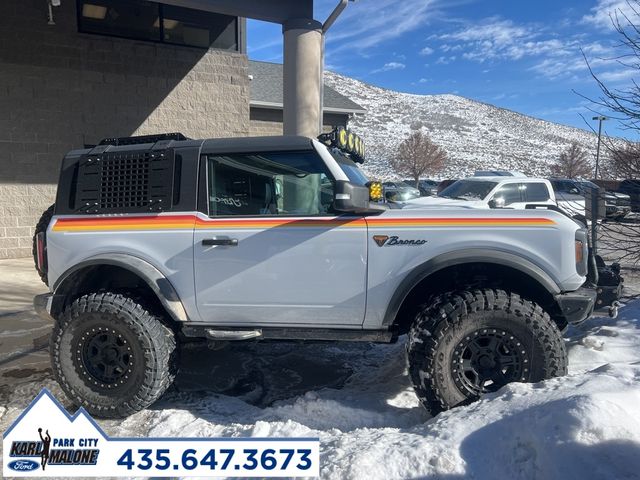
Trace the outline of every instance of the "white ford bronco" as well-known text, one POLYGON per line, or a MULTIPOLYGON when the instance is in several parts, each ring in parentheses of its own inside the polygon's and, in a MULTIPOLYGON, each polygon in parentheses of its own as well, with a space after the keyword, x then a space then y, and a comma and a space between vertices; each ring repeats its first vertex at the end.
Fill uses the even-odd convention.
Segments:
POLYGON ((419 399, 432 414, 469 402, 510 382, 534 382, 567 373, 567 356, 561 332, 568 324, 584 321, 598 304, 597 271, 584 226, 560 212, 545 208, 520 210, 410 209, 383 203, 381 185, 365 178, 357 164, 363 161, 364 149, 360 139, 339 128, 316 139, 297 137, 273 137, 188 140, 178 134, 106 140, 94 148, 70 151, 63 160, 55 205, 43 215, 34 238, 35 265, 51 291, 34 299, 35 311, 54 322, 50 351, 54 376, 70 399, 99 417, 123 417, 150 406, 172 383, 178 369, 177 353, 182 343, 198 339, 213 343, 267 339, 278 340, 393 342, 406 333, 409 371, 419 399))

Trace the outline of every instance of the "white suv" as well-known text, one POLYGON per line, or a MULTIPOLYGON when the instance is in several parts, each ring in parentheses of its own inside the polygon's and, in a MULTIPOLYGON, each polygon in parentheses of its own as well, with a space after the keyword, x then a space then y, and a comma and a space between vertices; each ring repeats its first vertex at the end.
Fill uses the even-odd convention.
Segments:
MULTIPOLYGON (((343 128, 315 139, 294 136, 185 140, 171 135, 105 140, 97 147, 69 152, 63 160, 56 202, 37 225, 34 246, 36 266, 52 290, 33 299, 37 313, 55 322, 51 342, 52 372, 69 398, 95 416, 121 418, 149 406, 167 390, 176 375, 181 342, 221 343, 250 340, 395 342, 400 335, 408 334, 407 359, 417 398, 433 414, 476 399, 513 381, 536 382, 567 373, 567 356, 561 329, 589 318, 595 307, 613 305, 598 297, 605 287, 610 302, 618 300, 620 287, 596 285, 598 263, 587 247, 587 230, 563 214, 549 209, 519 210, 406 209, 400 204, 381 203, 382 185, 368 181, 356 164, 364 161, 362 143, 343 128)), ((476 197, 510 205, 552 200, 549 182, 522 178, 468 180, 476 197)))
POLYGON ((470 178, 459 180, 445 189, 436 197, 423 197, 406 202, 412 206, 432 206, 455 207, 479 209, 500 208, 525 209, 527 205, 533 204, 544 205, 556 205, 572 216, 584 216, 585 212, 584 197, 562 196, 557 197, 548 179, 519 176, 475 176, 470 178))
POLYGON ((445 189, 436 197, 423 197, 407 202, 413 205, 427 205, 456 206, 467 208, 498 208, 505 207, 517 209, 524 209, 527 204, 541 204, 556 205, 556 197, 549 181, 541 178, 493 176, 481 177, 477 176, 457 181, 445 189))

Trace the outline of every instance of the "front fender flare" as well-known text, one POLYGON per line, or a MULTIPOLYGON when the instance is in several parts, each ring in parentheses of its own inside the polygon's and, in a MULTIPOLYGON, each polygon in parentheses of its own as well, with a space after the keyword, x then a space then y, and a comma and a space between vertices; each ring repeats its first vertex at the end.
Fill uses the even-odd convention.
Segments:
POLYGON ((517 255, 499 250, 485 249, 467 249, 442 254, 430 259, 412 270, 403 280, 395 291, 387 308, 383 321, 383 326, 389 326, 393 324, 394 320, 404 301, 415 285, 434 273, 447 267, 469 263, 487 263, 510 267, 527 275, 537 282, 553 296, 559 294, 561 290, 557 283, 541 268, 529 260, 517 255))
POLYGON ((155 266, 140 258, 132 255, 122 254, 101 254, 89 258, 75 265, 63 273, 57 280, 52 289, 55 298, 56 294, 65 283, 68 280, 77 272, 89 266, 96 265, 110 265, 119 267, 128 270, 141 278, 151 288, 173 320, 180 322, 187 322, 188 318, 184 307, 175 289, 168 279, 155 266))

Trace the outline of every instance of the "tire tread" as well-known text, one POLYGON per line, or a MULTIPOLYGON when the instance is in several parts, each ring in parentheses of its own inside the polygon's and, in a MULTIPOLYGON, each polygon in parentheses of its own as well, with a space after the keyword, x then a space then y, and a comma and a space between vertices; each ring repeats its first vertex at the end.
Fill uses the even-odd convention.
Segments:
POLYGON ((431 302, 418 307, 416 317, 410 329, 407 345, 407 354, 409 365, 409 372, 416 393, 425 408, 433 415, 453 407, 447 403, 439 387, 444 378, 441 372, 445 362, 439 349, 440 345, 451 332, 460 327, 470 313, 485 311, 503 311, 514 315, 518 320, 525 323, 542 345, 544 372, 544 378, 566 375, 567 371, 567 357, 566 348, 560 332, 556 324, 544 310, 534 302, 524 299, 517 294, 495 289, 478 289, 466 291, 444 293, 433 298, 431 302))
POLYGON ((77 299, 67 307, 56 323, 51 339, 51 357, 54 376, 70 399, 75 403, 84 407, 92 414, 105 418, 119 418, 127 416, 146 408, 158 399, 173 382, 177 369, 176 364, 176 341, 173 331, 139 304, 121 294, 106 292, 87 294, 77 299), (71 381, 64 375, 60 361, 60 343, 65 329, 82 315, 88 313, 109 313, 115 315, 139 335, 144 335, 152 348, 144 348, 146 371, 139 389, 133 397, 121 402, 116 402, 110 407, 91 403, 82 397, 71 381))

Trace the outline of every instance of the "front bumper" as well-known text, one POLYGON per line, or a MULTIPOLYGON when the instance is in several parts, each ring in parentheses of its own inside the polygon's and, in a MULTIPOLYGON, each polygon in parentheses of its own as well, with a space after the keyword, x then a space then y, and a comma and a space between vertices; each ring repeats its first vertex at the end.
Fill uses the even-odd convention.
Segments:
POLYGON ((34 310, 42 319, 50 321, 55 321, 51 313, 53 301, 55 296, 50 293, 46 293, 35 296, 33 302, 34 310))
POLYGON ((573 324, 579 323, 587 319, 592 315, 596 305, 597 293, 596 289, 592 288, 583 287, 575 291, 563 293, 556 295, 555 299, 562 313, 562 315, 568 323, 573 324))
POLYGON ((620 218, 624 217, 630 213, 632 207, 628 206, 606 205, 606 218, 620 218))

